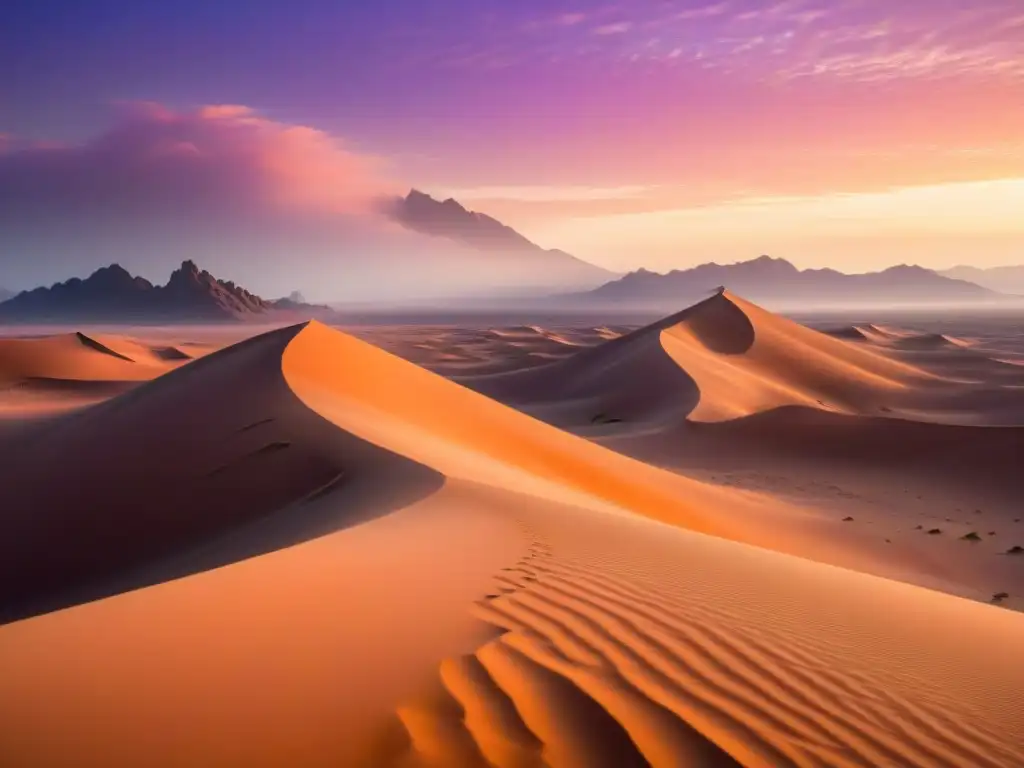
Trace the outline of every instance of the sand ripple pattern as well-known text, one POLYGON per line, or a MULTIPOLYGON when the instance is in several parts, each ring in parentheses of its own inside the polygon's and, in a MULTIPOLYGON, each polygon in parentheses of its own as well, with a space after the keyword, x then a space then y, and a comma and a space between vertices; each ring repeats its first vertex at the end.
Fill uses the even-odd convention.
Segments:
POLYGON ((397 712, 409 741, 396 766, 458 766, 618 768, 627 766, 874 767, 883 766, 1009 768, 1022 760, 981 723, 948 718, 940 692, 928 703, 905 701, 871 674, 836 667, 817 643, 761 627, 745 629, 729 621, 728 609, 694 602, 656 586, 644 576, 580 558, 554 557, 549 545, 536 539, 527 557, 497 577, 501 592, 478 603, 476 614, 504 632, 474 653, 442 662, 438 693, 397 712))

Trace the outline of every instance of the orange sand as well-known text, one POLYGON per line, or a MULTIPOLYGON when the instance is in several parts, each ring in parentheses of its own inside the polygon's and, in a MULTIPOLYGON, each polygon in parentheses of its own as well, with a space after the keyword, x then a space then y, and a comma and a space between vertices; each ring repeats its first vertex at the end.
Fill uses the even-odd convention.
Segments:
MULTIPOLYGON (((573 422, 598 406, 607 410, 604 432, 648 464, 538 420, 316 322, 268 333, 180 367, 111 400, 10 436, 0 477, 7 504, 0 534, 0 604, 10 622, 0 627, 0 766, 688 766, 1018 766, 1024 755, 1024 665, 1012 663, 1024 641, 1022 614, 902 582, 942 577, 912 558, 902 565, 821 525, 817 510, 763 488, 755 492, 652 466, 682 461, 688 436, 739 446, 726 432, 797 410, 860 423, 882 405, 933 407, 948 378, 879 350, 808 331, 727 294, 648 329, 612 340, 547 367, 500 376, 474 386, 573 422)), ((85 371, 112 380, 146 356, 130 342, 94 339, 85 371)), ((65 336, 61 354, 17 357, 22 377, 81 351, 65 336)), ((811 435, 798 419, 769 430, 793 440, 811 435)), ((877 416, 882 442, 909 422, 877 416)), ((856 443, 846 468, 872 445, 856 443)))

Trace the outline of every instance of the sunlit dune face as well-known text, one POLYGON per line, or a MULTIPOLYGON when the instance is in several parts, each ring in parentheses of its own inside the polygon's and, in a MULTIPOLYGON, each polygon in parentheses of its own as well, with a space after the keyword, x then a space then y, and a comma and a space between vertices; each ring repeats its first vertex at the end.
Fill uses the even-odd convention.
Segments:
MULTIPOLYGON (((1021 575, 1006 549, 1021 491, 1014 428, 984 429, 877 416, 883 403, 926 405, 939 385, 972 397, 979 411, 1000 418, 989 384, 932 376, 888 354, 914 338, 954 368, 971 358, 992 375, 997 369, 951 340, 865 324, 851 342, 802 327, 727 292, 562 363, 483 378, 527 403, 531 392, 547 404, 547 418, 582 414, 594 440, 564 431, 317 322, 280 329, 186 365, 118 400, 27 435, 0 430, 0 484, 7 492, 0 549, 0 669, 0 762, 6 765, 167 767, 584 765, 588 766, 1016 765, 1024 746, 1019 703, 1024 667, 1005 662, 1024 641, 1018 598, 1021 575), (595 429, 617 431, 614 451, 601 446, 595 429), (699 466, 676 465, 690 452, 702 454, 699 466), (592 420, 597 405, 622 418, 592 420), (982 544, 982 524, 1002 535, 982 544), (711 483, 688 476, 714 468, 711 483)), ((21 340, 6 352, 8 373, 106 377, 167 348, 105 333, 21 340)), ((538 326, 451 329, 464 343, 557 336, 538 326)), ((421 339, 421 327, 377 329, 421 339)))

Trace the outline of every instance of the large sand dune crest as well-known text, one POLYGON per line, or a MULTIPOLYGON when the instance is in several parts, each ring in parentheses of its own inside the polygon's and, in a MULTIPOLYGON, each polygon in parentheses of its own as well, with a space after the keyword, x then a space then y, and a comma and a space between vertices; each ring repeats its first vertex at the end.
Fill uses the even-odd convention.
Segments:
POLYGON ((744 416, 787 405, 805 405, 849 413, 878 412, 910 385, 928 383, 934 378, 924 371, 861 346, 817 332, 767 312, 725 291, 636 332, 584 351, 571 358, 541 368, 466 380, 467 385, 567 427, 615 424, 621 429, 663 428, 682 420, 715 422, 744 416))
POLYGON ((368 507, 377 513, 436 490, 442 479, 434 472, 340 432, 300 405, 281 377, 280 355, 299 329, 291 328, 254 338, 179 369, 116 398, 68 416, 35 431, 0 467, 0 481, 7 499, 0 538, 0 618, 80 599, 75 593, 86 585, 146 564, 156 557, 193 545, 293 503, 330 490, 357 502, 349 513, 358 521, 368 507), (374 492, 371 504, 362 498, 366 488, 396 489, 396 493, 374 492), (380 485, 383 477, 394 477, 396 482, 380 485))
MULTIPOLYGON (((136 573, 131 591, 0 627, 0 764, 16 766, 540 766, 1015 766, 1024 752, 1024 668, 1006 663, 1024 643, 1024 622, 1013 612, 794 556, 813 554, 814 539, 800 538, 804 512, 769 497, 716 487, 650 466, 548 425, 337 331, 312 323, 265 334, 175 370, 120 397, 44 426, 0 472, 16 504, 0 539, 4 606, 32 614, 85 582, 108 584, 136 573), (299 535, 289 521, 313 516, 316 532, 299 535)), ((755 413, 768 402, 824 395, 850 411, 926 376, 907 365, 762 318, 735 297, 714 297, 708 313, 599 347, 591 355, 593 383, 633 354, 669 362, 683 349, 692 367, 671 382, 691 381, 713 417, 729 403, 755 413), (722 361, 740 365, 746 384, 716 401, 722 361)))

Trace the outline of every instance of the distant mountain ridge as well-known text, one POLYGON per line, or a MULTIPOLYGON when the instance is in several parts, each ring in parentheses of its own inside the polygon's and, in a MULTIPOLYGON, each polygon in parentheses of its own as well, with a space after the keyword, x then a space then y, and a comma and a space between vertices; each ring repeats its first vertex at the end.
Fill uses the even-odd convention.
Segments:
POLYGON ((574 295, 575 300, 586 302, 602 301, 637 306, 672 306, 724 286, 755 301, 795 302, 903 302, 982 301, 999 297, 998 293, 966 281, 949 278, 919 266, 898 265, 879 272, 860 274, 845 274, 832 269, 800 269, 784 259, 763 256, 749 261, 725 265, 710 262, 693 268, 661 274, 640 269, 591 291, 574 295))
POLYGON ((618 274, 589 263, 558 249, 544 249, 512 228, 485 214, 469 210, 452 198, 440 201, 414 188, 406 196, 392 199, 386 207, 386 214, 409 230, 433 237, 441 237, 493 256, 487 265, 497 271, 516 261, 528 275, 530 270, 536 271, 537 286, 573 287, 588 288, 598 285, 618 274))
POLYGON ((187 259, 173 272, 165 285, 158 286, 141 277, 134 276, 117 263, 97 270, 84 279, 74 278, 53 285, 22 292, 0 304, 0 321, 15 322, 87 321, 98 322, 203 321, 232 321, 280 310, 324 309, 290 301, 285 303, 266 300, 229 281, 220 280, 187 259))
POLYGON ((1024 265, 1015 265, 983 268, 961 265, 946 270, 942 270, 938 273, 949 278, 968 281, 999 292, 1024 295, 1024 265))

